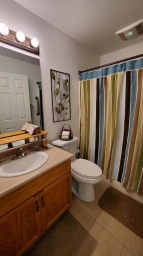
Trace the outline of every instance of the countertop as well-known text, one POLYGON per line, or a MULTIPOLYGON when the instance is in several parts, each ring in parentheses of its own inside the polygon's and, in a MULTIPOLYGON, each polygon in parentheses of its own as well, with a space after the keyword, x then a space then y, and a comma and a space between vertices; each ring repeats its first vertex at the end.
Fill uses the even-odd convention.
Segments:
POLYGON ((73 155, 72 154, 60 149, 56 147, 52 147, 48 149, 43 149, 43 148, 40 150, 48 154, 48 161, 42 166, 38 169, 30 173, 23 175, 15 177, 9 178, 5 177, 7 178, 0 177, 0 198, 1 198, 15 190, 21 187, 38 177, 51 170, 61 164, 71 159, 73 155))

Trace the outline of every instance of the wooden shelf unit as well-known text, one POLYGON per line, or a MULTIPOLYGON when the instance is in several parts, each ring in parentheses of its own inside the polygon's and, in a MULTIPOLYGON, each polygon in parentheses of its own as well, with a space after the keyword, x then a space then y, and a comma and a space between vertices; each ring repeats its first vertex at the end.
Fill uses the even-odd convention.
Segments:
POLYGON ((25 131, 19 130, 21 131, 17 131, 6 133, 0 134, 0 139, 3 139, 4 138, 13 136, 18 135, 25 134, 25 131))
POLYGON ((46 140, 46 146, 47 144, 47 136, 48 132, 44 131, 41 131, 41 133, 32 135, 28 133, 26 133, 22 131, 15 131, 17 132, 6 133, 8 134, 4 133, 6 134, 0 134, 0 145, 8 144, 14 142, 21 140, 25 140, 27 139, 34 138, 42 136, 43 137, 41 138, 46 140))

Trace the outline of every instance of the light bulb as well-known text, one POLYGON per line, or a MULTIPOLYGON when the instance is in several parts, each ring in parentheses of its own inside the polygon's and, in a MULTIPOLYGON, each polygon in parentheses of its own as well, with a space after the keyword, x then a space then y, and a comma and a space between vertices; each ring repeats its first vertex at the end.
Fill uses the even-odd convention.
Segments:
POLYGON ((19 31, 16 33, 16 37, 19 42, 24 42, 25 40, 25 36, 23 32, 19 31))
POLYGON ((129 36, 133 34, 134 33, 131 31, 126 34, 129 36))
POLYGON ((9 33, 9 29, 4 23, 0 23, 0 33, 3 35, 8 35, 9 33))
POLYGON ((39 42, 36 38, 32 38, 31 41, 31 45, 35 48, 37 48, 39 46, 39 42))

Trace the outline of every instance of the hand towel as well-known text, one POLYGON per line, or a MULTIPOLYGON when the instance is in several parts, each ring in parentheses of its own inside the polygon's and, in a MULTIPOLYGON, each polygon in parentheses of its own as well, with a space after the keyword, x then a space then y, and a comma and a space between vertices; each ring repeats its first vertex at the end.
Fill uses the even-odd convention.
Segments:
POLYGON ((66 140, 68 140, 69 139, 70 131, 63 131, 61 137, 61 139, 66 140))
POLYGON ((22 126, 22 130, 24 130, 28 132, 32 135, 34 134, 37 135, 35 134, 40 134, 41 132, 41 127, 38 126, 30 123, 26 123, 26 124, 22 126))

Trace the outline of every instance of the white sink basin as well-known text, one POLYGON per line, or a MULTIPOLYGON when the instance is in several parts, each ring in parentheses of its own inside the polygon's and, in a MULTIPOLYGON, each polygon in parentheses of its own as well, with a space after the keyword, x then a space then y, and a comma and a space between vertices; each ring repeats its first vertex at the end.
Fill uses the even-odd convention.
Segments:
POLYGON ((20 176, 31 172, 37 169, 43 165, 48 160, 48 156, 46 153, 42 152, 31 152, 33 153, 29 153, 26 157, 23 157, 19 159, 6 161, 1 164, 0 165, 0 176, 3 177, 11 177, 20 176))

